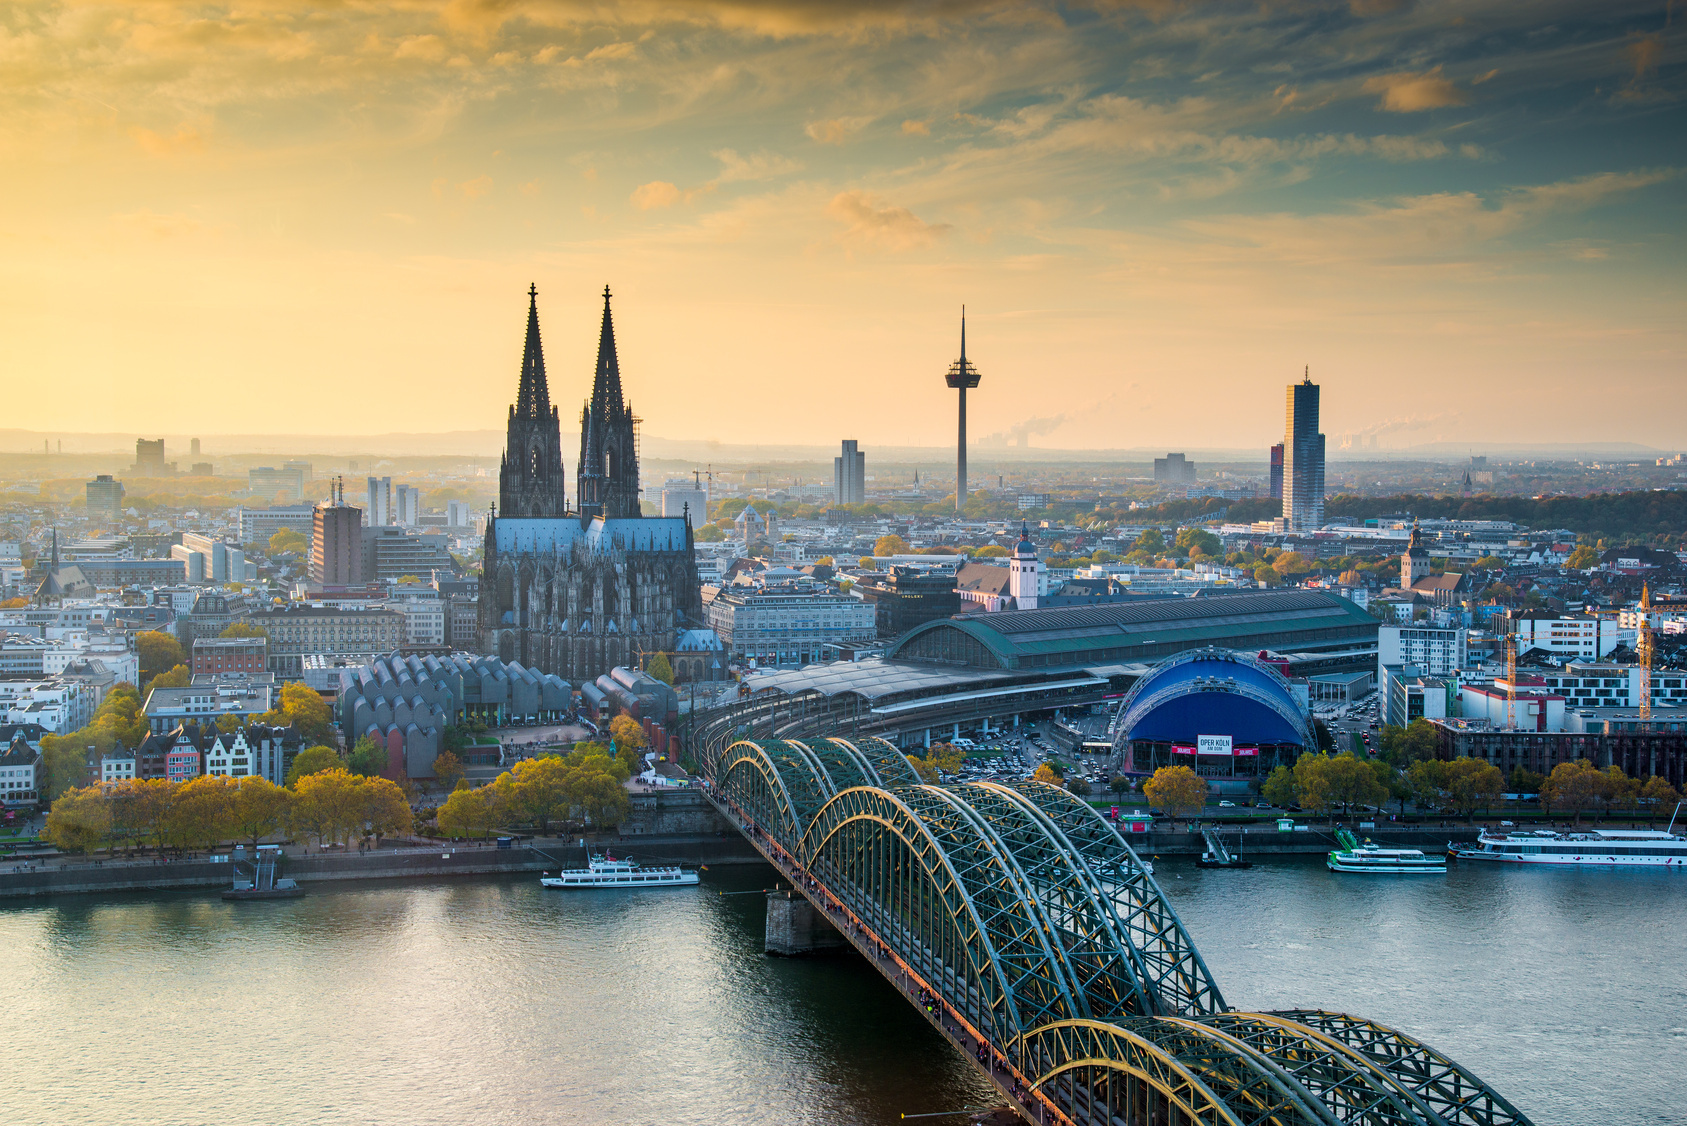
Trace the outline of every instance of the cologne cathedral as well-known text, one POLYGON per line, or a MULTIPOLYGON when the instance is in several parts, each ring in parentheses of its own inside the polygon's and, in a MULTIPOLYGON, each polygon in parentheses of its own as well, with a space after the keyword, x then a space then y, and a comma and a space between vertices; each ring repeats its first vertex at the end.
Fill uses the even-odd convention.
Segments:
POLYGON ((589 681, 618 665, 641 667, 641 656, 674 649, 677 631, 701 620, 700 590, 690 525, 684 517, 645 517, 641 513, 635 415, 623 397, 607 286, 592 395, 583 408, 573 511, 569 509, 557 411, 550 401, 536 308, 536 288, 532 288, 518 396, 508 415, 507 442, 500 471, 500 500, 486 528, 479 614, 483 652, 576 682, 589 681))

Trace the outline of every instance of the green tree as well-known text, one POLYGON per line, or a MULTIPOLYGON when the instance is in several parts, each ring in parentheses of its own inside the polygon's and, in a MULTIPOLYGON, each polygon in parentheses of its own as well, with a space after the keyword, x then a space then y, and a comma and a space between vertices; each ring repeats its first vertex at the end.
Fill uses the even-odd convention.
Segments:
POLYGON ((282 528, 275 532, 269 539, 267 544, 268 552, 273 555, 291 552, 297 553, 305 551, 309 544, 309 539, 296 530, 289 528, 282 528))
POLYGON ((1261 786, 1262 796, 1273 805, 1282 808, 1300 804, 1300 791, 1298 782, 1293 768, 1287 765, 1277 765, 1261 786))
POLYGON ((1179 529, 1174 542, 1175 547, 1182 553, 1188 556, 1197 556, 1212 557, 1222 554, 1222 543, 1218 536, 1203 528, 1192 526, 1186 526, 1179 529))
POLYGON ((658 652, 648 663, 645 670, 648 675, 665 684, 672 686, 674 682, 674 675, 671 663, 665 652, 658 652))
POLYGON ((1159 767, 1150 779, 1144 783, 1143 792, 1150 802, 1165 809, 1174 817, 1192 818, 1198 815, 1204 807, 1208 787, 1206 781, 1198 776, 1186 765, 1159 767))
POLYGON ((380 775, 389 765, 389 752, 385 747, 366 734, 357 740, 346 760, 346 765, 351 773, 361 776, 368 777, 380 775))
POLYGON ((186 655, 177 639, 169 634, 157 631, 142 631, 135 634, 135 644, 140 660, 140 682, 144 687, 154 675, 186 663, 186 655))
POLYGON ((1444 777, 1444 784, 1454 807, 1470 821, 1476 809, 1489 807, 1500 798, 1504 782, 1502 772, 1496 767, 1484 760, 1462 757, 1448 762, 1444 777))
POLYGON ((1132 544, 1132 550, 1144 552, 1151 557, 1157 555, 1166 549, 1166 542, 1161 532, 1156 528, 1149 527, 1145 529, 1132 544))
POLYGON ((1412 796, 1412 788, 1403 771, 1381 758, 1370 759, 1368 764, 1375 775, 1378 783, 1387 793, 1388 799, 1398 802, 1398 812, 1403 818, 1405 802, 1412 796))
POLYGON ((1438 746, 1438 738, 1435 726, 1426 719, 1418 718, 1405 727, 1385 725, 1381 730, 1379 742, 1379 754, 1385 761, 1403 770, 1412 762, 1436 757, 1438 746))
POLYGON ((1266 564, 1261 564, 1254 569, 1252 577, 1256 583, 1266 587, 1274 587, 1280 585, 1282 580, 1281 574, 1271 566, 1266 564))
POLYGON ((1508 783, 1513 793, 1518 794, 1538 794, 1545 781, 1545 776, 1519 765, 1514 767, 1508 777, 1508 783))
POLYGON ((1413 799, 1421 809, 1425 807, 1439 807, 1445 799, 1446 763, 1435 759, 1413 761, 1406 769, 1406 776, 1412 792, 1413 799))
POLYGON ((1122 794, 1127 793, 1131 789, 1132 783, 1131 779, 1127 776, 1123 775, 1114 775, 1109 782, 1109 789, 1115 794, 1122 794))
POLYGON ((297 784, 302 778, 319 772, 344 769, 345 763, 335 749, 326 745, 316 745, 299 752, 285 777, 288 788, 296 788, 297 784))

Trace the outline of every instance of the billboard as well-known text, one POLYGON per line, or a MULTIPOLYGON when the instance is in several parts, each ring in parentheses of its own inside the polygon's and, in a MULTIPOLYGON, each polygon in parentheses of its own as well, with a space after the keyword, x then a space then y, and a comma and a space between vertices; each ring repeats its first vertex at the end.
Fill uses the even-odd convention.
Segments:
POLYGON ((1218 755, 1229 756, 1233 754, 1232 739, 1231 735, 1197 735, 1197 753, 1203 755, 1218 755))

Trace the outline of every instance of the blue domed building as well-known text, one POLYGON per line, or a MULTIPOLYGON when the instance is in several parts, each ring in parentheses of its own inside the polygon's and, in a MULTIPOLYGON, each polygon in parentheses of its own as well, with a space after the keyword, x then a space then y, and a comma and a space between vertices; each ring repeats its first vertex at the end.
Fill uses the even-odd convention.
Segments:
POLYGON ((1303 750, 1316 748, 1311 720, 1288 683, 1273 667, 1224 648, 1191 649, 1163 661, 1138 681, 1122 701, 1114 723, 1114 756, 1127 773, 1148 774, 1165 765, 1187 765, 1207 779, 1260 780, 1280 763, 1292 764, 1303 750))

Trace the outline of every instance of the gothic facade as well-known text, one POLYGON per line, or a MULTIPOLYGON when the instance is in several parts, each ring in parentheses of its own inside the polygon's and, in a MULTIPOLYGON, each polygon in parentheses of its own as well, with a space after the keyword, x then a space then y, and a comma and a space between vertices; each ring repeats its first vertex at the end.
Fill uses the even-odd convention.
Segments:
POLYGON ((535 290, 531 289, 526 341, 517 398, 509 413, 507 443, 500 472, 500 502, 486 530, 479 613, 483 652, 576 682, 589 681, 618 665, 640 666, 640 655, 674 651, 678 631, 701 620, 700 590, 690 525, 684 517, 643 517, 639 500, 635 416, 622 394, 607 287, 592 395, 582 411, 575 510, 568 508, 557 411, 550 403, 539 331, 535 290))

